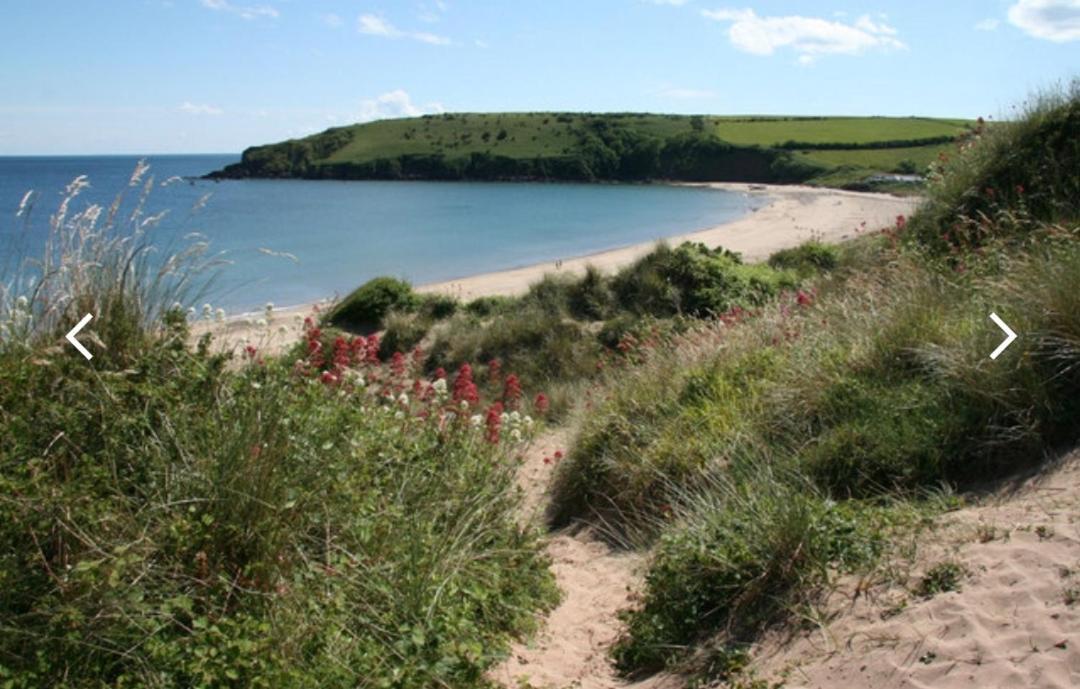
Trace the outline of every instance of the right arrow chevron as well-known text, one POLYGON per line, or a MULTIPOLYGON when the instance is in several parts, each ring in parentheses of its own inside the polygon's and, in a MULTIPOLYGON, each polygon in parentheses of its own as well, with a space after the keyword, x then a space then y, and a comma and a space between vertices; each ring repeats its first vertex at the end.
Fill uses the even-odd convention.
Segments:
POLYGON ((990 355, 990 359, 994 360, 1010 346, 1017 337, 1017 335, 997 314, 992 312, 989 317, 1007 336, 990 355))

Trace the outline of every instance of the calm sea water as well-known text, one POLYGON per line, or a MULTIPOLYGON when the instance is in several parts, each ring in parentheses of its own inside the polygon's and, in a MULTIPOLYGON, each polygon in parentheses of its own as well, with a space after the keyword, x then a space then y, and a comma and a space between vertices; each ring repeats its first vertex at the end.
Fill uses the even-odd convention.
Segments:
MULTIPOLYGON (((150 199, 148 211, 170 210, 165 222, 152 231, 155 244, 174 245, 187 233, 199 231, 232 262, 218 276, 212 301, 233 311, 255 308, 269 301, 286 306, 344 293, 375 275, 393 275, 421 284, 581 255, 712 226, 742 216, 762 201, 739 193, 663 186, 254 180, 217 182, 194 179, 162 186, 161 182, 173 176, 193 178, 237 160, 237 156, 152 156, 148 160, 157 183, 150 199), (259 248, 296 255, 300 263, 266 254, 259 248), (190 209, 206 193, 212 194, 204 209, 192 214, 190 209)), ((91 186, 77 198, 76 210, 90 203, 108 204, 120 190, 133 199, 137 192, 126 187, 138 157, 109 156, 101 157, 0 157, 0 251, 9 251, 13 241, 32 251, 43 243, 50 213, 56 210, 65 185, 78 175, 88 175, 91 186), (38 194, 28 225, 14 217, 21 198, 31 188, 38 194)))

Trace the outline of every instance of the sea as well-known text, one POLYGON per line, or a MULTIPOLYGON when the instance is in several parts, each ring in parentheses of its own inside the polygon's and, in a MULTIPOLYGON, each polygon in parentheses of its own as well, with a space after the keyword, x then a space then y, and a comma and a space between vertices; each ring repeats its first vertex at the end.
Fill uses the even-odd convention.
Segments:
POLYGON ((84 174, 89 184, 75 199, 69 214, 96 203, 107 207, 121 193, 124 212, 133 209, 144 187, 128 185, 140 159, 151 166, 143 179, 154 178, 142 217, 168 210, 163 220, 149 232, 149 239, 163 254, 201 235, 224 261, 214 277, 208 300, 232 313, 258 309, 268 302, 283 307, 345 294, 374 276, 397 276, 418 285, 579 256, 715 226, 739 218, 765 202, 759 197, 731 191, 662 185, 266 180, 203 180, 200 176, 239 160, 239 155, 0 157, 0 253, 20 252, 31 257, 45 245, 50 216, 57 210, 69 182, 84 174), (32 190, 30 210, 16 217, 23 198, 32 190))

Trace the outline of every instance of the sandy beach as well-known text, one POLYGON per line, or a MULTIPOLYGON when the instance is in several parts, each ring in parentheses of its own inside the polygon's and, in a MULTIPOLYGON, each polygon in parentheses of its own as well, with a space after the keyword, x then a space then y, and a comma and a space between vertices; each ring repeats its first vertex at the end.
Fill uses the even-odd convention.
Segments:
MULTIPOLYGON (((764 260, 777 250, 794 246, 815 238, 825 242, 837 242, 893 224, 897 216, 914 212, 918 198, 837 190, 805 186, 751 185, 740 183, 709 183, 698 185, 769 198, 769 202, 754 212, 735 221, 689 233, 667 237, 578 257, 566 257, 560 264, 548 262, 417 286, 418 292, 448 294, 465 301, 484 296, 521 294, 547 273, 579 275, 590 265, 609 273, 629 264, 651 251, 660 239, 675 245, 687 241, 700 242, 710 247, 721 246, 739 253, 749 262, 764 260)), ((226 348, 251 343, 266 349, 275 350, 294 342, 300 331, 303 317, 331 304, 333 299, 329 297, 321 302, 275 309, 268 323, 261 323, 262 313, 244 314, 229 318, 223 323, 199 321, 193 327, 194 336, 212 331, 220 344, 226 348)))

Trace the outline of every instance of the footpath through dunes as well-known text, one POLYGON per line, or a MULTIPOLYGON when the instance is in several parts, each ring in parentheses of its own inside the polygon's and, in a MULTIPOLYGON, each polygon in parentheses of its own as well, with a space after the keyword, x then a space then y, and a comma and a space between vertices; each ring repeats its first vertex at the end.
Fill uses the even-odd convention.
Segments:
MULTIPOLYGON (((622 629, 617 612, 630 605, 641 584, 646 557, 640 553, 614 551, 586 530, 575 533, 561 532, 549 535, 546 547, 562 598, 558 606, 543 620, 542 627, 532 638, 514 645, 508 659, 489 673, 492 679, 510 689, 526 686, 538 689, 674 689, 684 684, 676 677, 658 676, 633 684, 619 680, 612 666, 608 651, 622 629)), ((519 470, 518 481, 524 496, 522 518, 526 520, 541 519, 546 505, 547 491, 556 462, 552 460, 556 452, 565 452, 571 433, 565 429, 557 429, 537 439, 519 470)))
POLYGON ((754 652, 756 674, 770 683, 780 681, 789 689, 921 689, 1018 688, 1063 689, 1080 686, 1080 449, 1043 473, 990 496, 977 505, 940 516, 926 543, 920 544, 905 586, 865 587, 862 582, 842 581, 824 606, 829 621, 792 639, 775 637, 761 644, 754 652))

